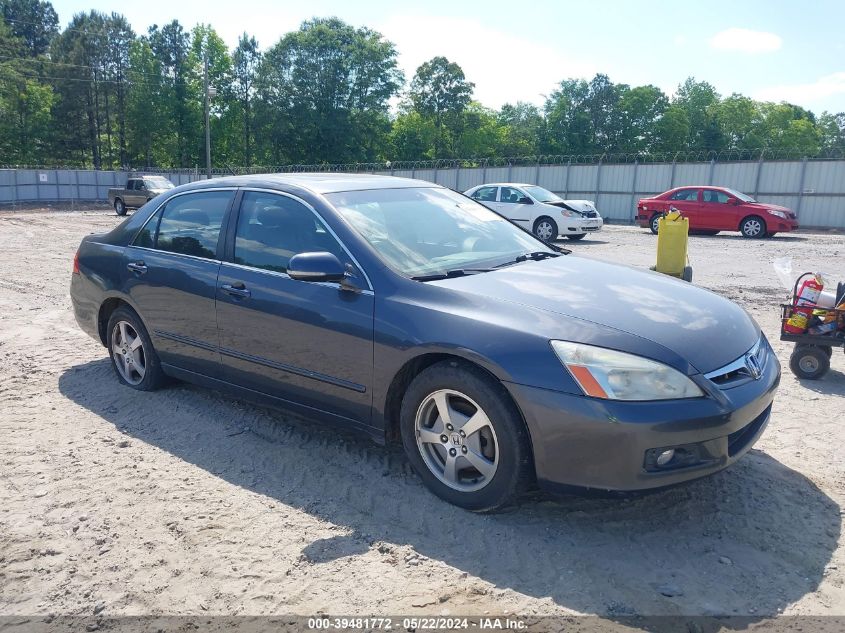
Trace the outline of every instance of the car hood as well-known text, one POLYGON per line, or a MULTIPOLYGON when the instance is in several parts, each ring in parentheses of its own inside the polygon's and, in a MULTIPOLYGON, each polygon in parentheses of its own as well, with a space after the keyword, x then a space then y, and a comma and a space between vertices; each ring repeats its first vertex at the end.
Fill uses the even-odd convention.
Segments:
POLYGON ((532 319, 525 313, 524 328, 543 329, 539 334, 639 353, 659 359, 668 357, 660 348, 666 349, 690 365, 693 372, 707 373, 724 366, 743 355, 760 339, 760 328, 743 309, 729 300, 685 282, 657 273, 569 255, 546 260, 525 262, 495 271, 437 281, 436 285, 498 301, 554 315, 553 319, 532 319))
POLYGON ((582 214, 590 212, 597 212, 597 211, 593 202, 585 200, 561 200, 563 201, 547 202, 543 204, 554 206, 578 212, 582 214))
POLYGON ((759 202, 754 203, 748 203, 747 206, 755 207, 760 209, 765 210, 769 209, 776 210, 788 213, 792 213, 792 210, 786 207, 778 205, 767 203, 759 202))

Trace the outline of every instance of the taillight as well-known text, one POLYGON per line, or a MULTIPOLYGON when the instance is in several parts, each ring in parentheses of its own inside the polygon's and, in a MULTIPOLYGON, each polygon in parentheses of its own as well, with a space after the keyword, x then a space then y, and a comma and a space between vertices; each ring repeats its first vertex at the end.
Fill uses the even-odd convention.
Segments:
POLYGON ((78 274, 80 273, 79 264, 79 252, 77 251, 74 257, 73 262, 73 268, 72 270, 73 274, 78 274))

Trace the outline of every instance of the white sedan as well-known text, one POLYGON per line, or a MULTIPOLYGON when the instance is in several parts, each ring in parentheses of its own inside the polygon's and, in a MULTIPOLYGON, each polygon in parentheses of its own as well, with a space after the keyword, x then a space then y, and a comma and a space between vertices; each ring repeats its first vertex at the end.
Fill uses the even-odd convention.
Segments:
POLYGON ((593 202, 584 200, 564 200, 555 194, 539 186, 527 184, 509 183, 491 183, 480 185, 467 190, 465 194, 495 211, 517 224, 533 232, 535 236, 544 241, 556 240, 560 235, 572 240, 580 240, 589 232, 599 231, 603 225, 603 220, 596 209, 593 202))

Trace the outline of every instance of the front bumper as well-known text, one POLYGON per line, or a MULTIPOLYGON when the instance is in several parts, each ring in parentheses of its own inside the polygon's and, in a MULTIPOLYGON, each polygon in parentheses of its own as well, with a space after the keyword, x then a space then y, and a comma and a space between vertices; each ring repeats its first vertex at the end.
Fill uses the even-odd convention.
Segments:
POLYGON ((628 402, 603 400, 510 383, 505 383, 524 415, 532 441, 538 484, 547 489, 570 487, 625 491, 640 490, 667 486, 712 474, 734 463, 751 448, 767 426, 775 392, 780 380, 780 365, 774 354, 770 353, 760 378, 726 389, 712 388, 716 396, 685 400, 642 402, 628 402), (696 455, 695 463, 655 470, 653 462, 654 449, 664 449, 684 446, 696 455))
POLYGON ((561 227, 561 235, 572 235, 595 232, 600 231, 603 226, 603 219, 599 217, 600 218, 584 218, 561 227))

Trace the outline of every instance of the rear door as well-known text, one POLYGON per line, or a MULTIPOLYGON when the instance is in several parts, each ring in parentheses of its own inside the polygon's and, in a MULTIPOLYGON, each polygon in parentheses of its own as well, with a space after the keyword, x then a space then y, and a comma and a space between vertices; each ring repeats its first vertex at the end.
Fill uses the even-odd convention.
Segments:
POLYGON ((683 215, 689 219, 690 228, 701 228, 700 206, 699 201, 700 192, 699 188, 685 188, 677 191, 670 195, 668 199, 669 207, 678 209, 683 215))
POLYGON ((492 209, 497 211, 497 205, 498 187, 494 186, 481 186, 472 193, 471 198, 492 209))
POLYGON ((220 363, 215 306, 217 279, 222 252, 221 227, 234 199, 235 191, 231 189, 192 192, 172 197, 149 220, 132 243, 124 252, 124 287, 148 329, 162 363, 204 374, 217 374, 220 363))
POLYGON ((374 296, 368 282, 350 255, 319 216, 304 202, 295 197, 272 192, 245 191, 225 262, 221 266, 217 288, 217 318, 224 378, 241 386, 363 424, 369 424, 372 403, 374 296), (290 278, 286 272, 289 260, 295 253, 329 251, 346 264, 357 291, 336 283, 307 282, 290 278))

